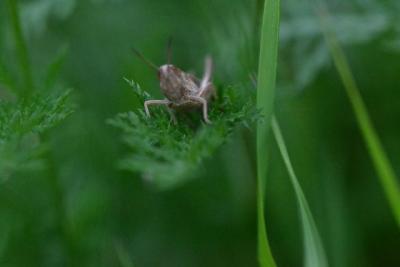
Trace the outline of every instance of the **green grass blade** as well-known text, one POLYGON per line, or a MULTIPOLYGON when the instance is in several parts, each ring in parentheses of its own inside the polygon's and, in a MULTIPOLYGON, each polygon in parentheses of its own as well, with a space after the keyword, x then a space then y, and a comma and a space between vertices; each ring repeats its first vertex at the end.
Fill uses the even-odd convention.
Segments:
POLYGON ((261 31, 261 37, 259 61, 258 71, 257 108, 260 110, 264 120, 258 122, 257 129, 257 203, 258 225, 258 255, 260 266, 265 267, 276 266, 275 262, 272 255, 268 241, 265 222, 264 207, 264 180, 267 174, 268 146, 268 139, 273 108, 275 86, 276 80, 277 63, 278 55, 279 32, 280 0, 265 0, 261 31))
POLYGON ((314 220, 310 209, 302 189, 292 166, 286 146, 278 122, 274 116, 272 119, 272 130, 279 149, 290 178, 295 194, 300 214, 303 229, 304 257, 304 267, 326 267, 328 265, 324 249, 314 220))
POLYGON ((119 262, 121 267, 134 267, 134 265, 129 255, 128 251, 124 248, 122 244, 118 243, 116 243, 115 246, 115 248, 119 262))
POLYGON ((377 173, 392 211, 392 212, 399 227, 400 225, 400 188, 398 180, 385 151, 375 130, 370 118, 365 104, 360 93, 346 57, 338 41, 334 32, 330 30, 327 21, 326 15, 321 15, 321 23, 325 38, 330 50, 334 63, 342 81, 351 104, 358 124, 377 173))
POLYGON ((62 67, 63 67, 68 52, 68 48, 69 47, 65 46, 64 47, 60 49, 56 56, 52 61, 47 67, 44 79, 44 90, 49 90, 53 88, 56 83, 56 82, 60 75, 62 67))
POLYGON ((23 86, 23 93, 28 95, 32 92, 34 87, 33 82, 32 73, 29 59, 27 47, 26 43, 24 39, 21 27, 19 10, 18 5, 18 0, 8 0, 8 4, 10 13, 11 22, 13 30, 19 65, 23 78, 24 83, 23 86))
POLYGON ((0 84, 4 85, 7 89, 14 92, 16 90, 15 85, 13 78, 10 73, 6 66, 3 62, 1 58, 0 59, 0 84))

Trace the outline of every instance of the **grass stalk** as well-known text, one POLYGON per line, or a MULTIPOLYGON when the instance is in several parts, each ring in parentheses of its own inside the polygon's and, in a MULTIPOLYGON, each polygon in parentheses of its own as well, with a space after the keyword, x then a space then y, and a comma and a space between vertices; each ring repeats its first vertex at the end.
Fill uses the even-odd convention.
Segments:
POLYGON ((124 248, 122 244, 118 243, 116 243, 115 246, 116 253, 118 258, 119 264, 122 267, 134 267, 134 265, 131 259, 128 251, 124 248))
POLYGON ((300 216, 302 224, 304 249, 304 267, 324 267, 328 266, 326 256, 318 230, 302 188, 294 171, 281 130, 276 118, 273 115, 272 122, 272 130, 277 144, 290 178, 291 183, 293 187, 299 209, 300 216))
POLYGON ((19 66, 23 77, 23 82, 22 95, 28 95, 32 92, 34 88, 31 67, 26 43, 23 35, 20 21, 20 17, 18 5, 18 0, 8 0, 8 4, 10 12, 11 22, 14 35, 17 52, 19 66))
POLYGON ((278 52, 279 36, 280 0, 265 0, 264 7, 261 30, 260 50, 257 83, 257 108, 262 112, 263 120, 258 122, 257 129, 257 206, 258 228, 258 258, 261 267, 275 267, 276 265, 269 246, 266 228, 264 210, 264 181, 267 175, 268 153, 268 141, 271 119, 272 118, 276 79, 278 52))
POLYGON ((2 58, 0 58, 0 83, 4 85, 9 91, 13 91, 16 90, 14 81, 5 65, 2 60, 2 58))
POLYGON ((394 217, 399 227, 400 227, 400 188, 399 183, 393 168, 383 147, 376 131, 370 118, 365 104, 359 90, 345 54, 334 32, 329 27, 327 20, 327 15, 320 13, 321 23, 326 42, 328 45, 336 68, 339 74, 354 112, 357 122, 371 158, 388 202, 394 217))

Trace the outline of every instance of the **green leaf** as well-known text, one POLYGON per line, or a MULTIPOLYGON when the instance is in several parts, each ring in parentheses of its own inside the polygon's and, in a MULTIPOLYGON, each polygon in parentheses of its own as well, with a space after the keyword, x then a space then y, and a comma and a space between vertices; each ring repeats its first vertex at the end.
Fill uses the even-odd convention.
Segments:
POLYGON ((300 213, 300 216, 302 224, 304 249, 304 267, 326 267, 328 265, 323 245, 310 209, 300 184, 292 166, 283 136, 278 123, 275 117, 272 118, 272 130, 277 144, 289 175, 295 194, 300 213))
POLYGON ((261 112, 263 119, 258 122, 257 129, 257 198, 258 230, 258 258, 261 266, 264 267, 276 266, 275 262, 272 255, 268 241, 265 222, 264 207, 264 181, 267 174, 269 139, 269 134, 271 119, 273 111, 273 107, 275 91, 277 66, 279 37, 280 0, 267 0, 265 1, 261 32, 261 36, 260 51, 258 73, 257 107, 261 112))

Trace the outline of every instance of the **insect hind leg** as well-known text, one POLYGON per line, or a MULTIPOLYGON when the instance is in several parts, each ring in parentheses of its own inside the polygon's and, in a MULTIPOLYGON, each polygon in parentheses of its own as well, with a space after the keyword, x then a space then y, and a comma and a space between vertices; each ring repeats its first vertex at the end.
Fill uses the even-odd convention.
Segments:
POLYGON ((212 62, 212 58, 209 56, 208 55, 205 59, 205 65, 204 74, 202 79, 200 83, 199 91, 197 95, 200 96, 202 96, 203 95, 205 90, 207 90, 207 89, 211 83, 210 83, 212 72, 213 65, 212 62))
POLYGON ((198 102, 202 104, 203 117, 204 121, 208 124, 211 124, 211 122, 208 117, 208 110, 207 103, 206 99, 203 98, 199 96, 189 96, 189 98, 190 100, 198 102))
POLYGON ((170 116, 170 122, 171 122, 176 125, 177 124, 177 120, 174 112, 167 104, 167 110, 170 116))

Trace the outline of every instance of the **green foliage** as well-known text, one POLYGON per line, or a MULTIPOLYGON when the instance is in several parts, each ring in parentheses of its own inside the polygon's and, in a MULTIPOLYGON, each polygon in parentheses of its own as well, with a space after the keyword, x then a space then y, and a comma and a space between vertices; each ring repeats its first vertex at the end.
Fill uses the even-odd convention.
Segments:
POLYGON ((43 97, 38 95, 33 97, 29 100, 22 100, 17 103, 13 103, 1 101, 0 110, 0 140, 7 140, 12 136, 22 136, 31 133, 42 133, 55 125, 67 117, 72 111, 68 105, 67 100, 70 94, 70 90, 58 96, 52 97, 43 97))
MULTIPOLYGON (((128 73, 155 97, 160 95, 153 73, 130 55, 129 48, 134 45, 155 63, 165 62, 165 40, 173 35, 173 63, 189 71, 201 70, 204 54, 211 54, 215 63, 215 80, 217 84, 244 84, 257 67, 260 30, 264 1, 220 0, 165 1, 127 0, 6 0, 0 2, 0 92, 5 128, 0 147, 0 265, 9 267, 32 266, 160 266, 259 266, 255 254, 257 238, 256 229, 255 189, 264 190, 265 202, 259 200, 259 215, 266 211, 267 221, 260 221, 259 237, 264 238, 265 223, 274 258, 278 266, 303 266, 302 257, 307 265, 319 257, 315 223, 324 243, 331 267, 371 266, 398 266, 398 231, 357 128, 355 120, 333 65, 311 2, 291 0, 282 1, 276 100, 278 104, 275 110, 284 129, 285 141, 290 151, 290 161, 286 156, 284 168, 278 149, 260 159, 268 169, 268 181, 257 189, 255 180, 256 166, 254 134, 244 129, 225 136, 225 129, 218 133, 220 111, 215 109, 231 89, 239 95, 243 87, 223 88, 219 100, 211 104, 213 126, 203 125, 200 112, 180 113, 178 126, 169 123, 169 114, 161 107, 151 107, 152 119, 143 118, 142 110, 143 98, 135 100, 130 90, 113 90, 122 88, 121 74, 128 73), (74 97, 79 103, 79 111, 65 121, 43 119, 44 110, 52 110, 43 101, 55 101, 66 85, 75 87, 74 97), (131 168, 135 158, 149 166, 180 176, 182 180, 157 180, 163 189, 186 183, 175 190, 160 192, 142 181, 139 177, 150 178, 143 166, 135 166, 135 171, 121 171, 113 164, 118 161, 126 169, 131 168), (304 194, 295 194, 286 173, 292 161, 304 194), (20 9, 20 29, 15 28, 10 12, 11 1, 20 9), (131 111, 113 119, 127 131, 108 126, 104 121, 120 111, 131 111), (25 95, 30 75, 34 90, 25 95), (190 174, 172 173, 180 168, 190 174), (128 145, 120 144, 119 132, 128 145), (158 140, 168 143, 161 148, 158 140), (194 158, 178 161, 187 155, 194 158)), ((326 2, 333 14, 332 29, 347 52, 363 98, 395 171, 400 171, 399 143, 400 91, 396 87, 400 65, 400 25, 398 21, 400 0, 334 0, 326 2)), ((234 103, 251 102, 245 91, 234 103)), ((239 128, 239 120, 233 128, 239 128)), ((267 128, 268 117, 264 116, 267 128)))
MULTIPOLYGON (((21 81, 17 81, 7 65, 0 58, 0 85, 3 85, 0 90, 7 89, 6 98, 15 99, 14 101, 8 100, 0 100, 0 182, 4 181, 13 175, 15 171, 37 170, 43 168, 44 162, 41 158, 46 149, 46 145, 43 142, 43 134, 71 114, 72 110, 68 103, 69 91, 59 95, 48 96, 36 93, 28 48, 22 29, 19 2, 15 0, 8 0, 7 3, 16 50, 21 81)), ((54 89, 55 81, 59 74, 64 57, 60 56, 51 64, 46 72, 42 88, 46 89, 47 94, 50 87, 54 89)))
POLYGON ((258 122, 257 127, 257 203, 258 225, 258 257, 261 267, 268 267, 276 266, 268 241, 265 221, 264 208, 264 202, 265 180, 267 175, 267 171, 269 155, 268 156, 270 126, 274 107, 274 103, 276 80, 277 71, 280 18, 280 0, 265 0, 261 30, 260 50, 257 83, 257 107, 262 112, 263 120, 258 122))
POLYGON ((20 9, 21 9, 22 20, 22 24, 24 32, 31 35, 42 35, 48 26, 48 22, 55 18, 59 20, 63 20, 69 17, 72 13, 76 5, 77 0, 38 0, 34 1, 28 1, 21 3, 20 9))
MULTIPOLYGON (((249 126, 258 116, 250 98, 250 93, 238 92, 245 88, 233 87, 219 88, 219 97, 211 103, 210 116, 213 125, 203 125, 199 114, 178 114, 178 124, 174 125, 170 120, 168 113, 160 108, 151 108, 151 118, 147 118, 143 110, 119 114, 115 118, 107 121, 112 125, 119 128, 124 132, 123 140, 134 152, 119 162, 119 166, 123 169, 141 173, 143 178, 153 183, 160 188, 165 189, 176 186, 194 177, 201 163, 212 155, 227 139, 234 130, 240 125, 249 126)), ((129 82, 141 103, 146 99, 151 98, 149 94, 141 89, 139 85, 134 82, 129 82)))
POLYGON ((39 158, 43 151, 44 147, 41 143, 39 134, 43 134, 71 114, 72 110, 68 103, 69 91, 57 96, 45 97, 37 95, 32 97, 28 100, 21 100, 16 103, 0 101, 0 175, 1 179, 7 179, 14 171, 19 170, 36 169, 42 167, 43 163, 39 158))

